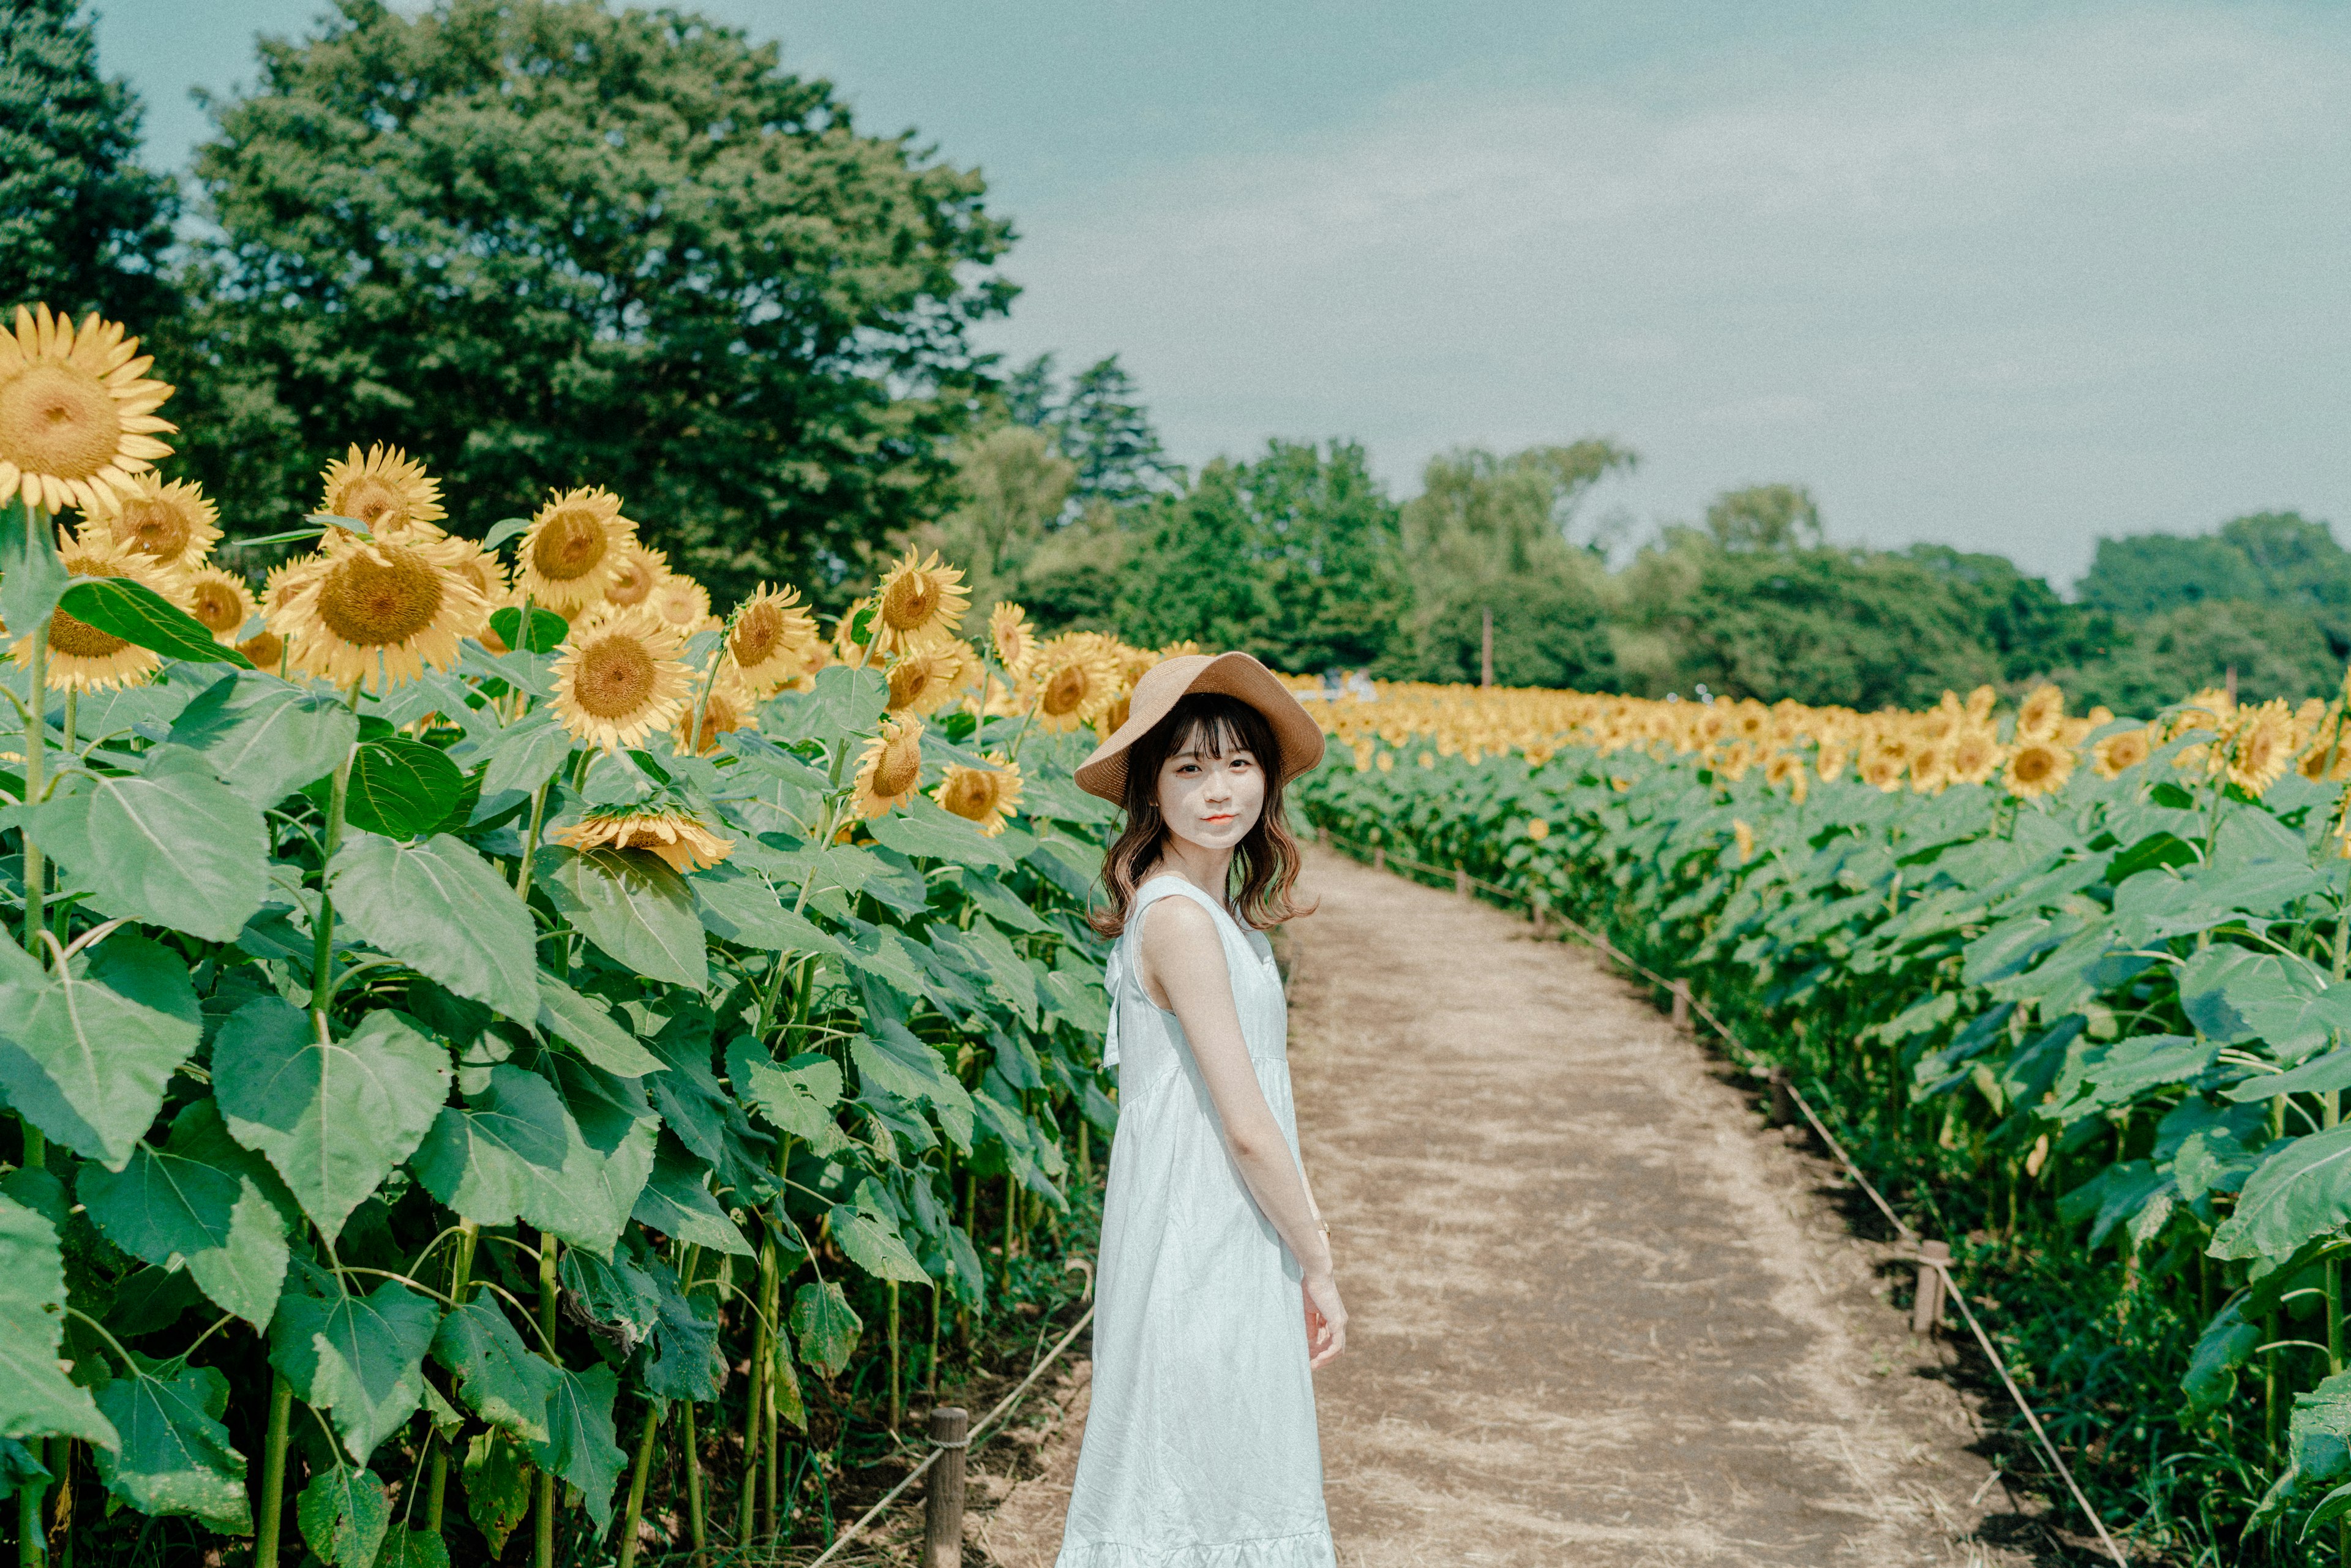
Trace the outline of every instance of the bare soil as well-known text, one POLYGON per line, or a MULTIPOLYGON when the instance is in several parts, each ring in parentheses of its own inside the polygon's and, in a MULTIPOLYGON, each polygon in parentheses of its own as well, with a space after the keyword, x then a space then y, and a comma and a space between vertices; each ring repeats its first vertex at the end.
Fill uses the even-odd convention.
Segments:
MULTIPOLYGON (((1765 1120, 1726 1070, 1584 948, 1535 939, 1523 920, 1319 852, 1309 877, 1321 911, 1292 926, 1291 1055, 1307 1167, 1332 1229, 1352 1320, 1349 1354, 1317 1376, 1327 1496, 1342 1563, 1354 1568, 1434 1564, 2009 1564, 2067 1559, 2037 1498, 2010 1492, 1946 1343, 1917 1338, 1889 1302, 1890 1249, 1855 1235, 1836 1170, 1765 1120)), ((969 1541, 1007 1568, 1048 1568, 1054 1555, 1082 1426, 1085 1382, 1081 1365, 1031 1415, 1003 1480, 975 1479, 974 1502, 1002 1500, 970 1521, 969 1541)))

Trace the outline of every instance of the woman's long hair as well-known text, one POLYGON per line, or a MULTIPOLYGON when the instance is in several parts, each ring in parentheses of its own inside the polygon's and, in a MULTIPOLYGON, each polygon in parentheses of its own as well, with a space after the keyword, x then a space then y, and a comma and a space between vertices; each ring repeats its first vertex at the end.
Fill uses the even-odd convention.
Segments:
POLYGON ((1105 857, 1102 879, 1110 903, 1089 912, 1089 923, 1103 936, 1122 934, 1143 872, 1156 859, 1168 832, 1157 801, 1159 773, 1167 757, 1193 743, 1207 758, 1221 758, 1228 749, 1248 750, 1263 768, 1267 788, 1259 819, 1236 849, 1233 863, 1241 885, 1232 900, 1243 922, 1260 930, 1312 911, 1297 907, 1290 896, 1301 865, 1300 852, 1285 823, 1280 753, 1271 726, 1255 706, 1218 693, 1193 693, 1181 697, 1165 718, 1128 748, 1123 800, 1126 824, 1105 857))

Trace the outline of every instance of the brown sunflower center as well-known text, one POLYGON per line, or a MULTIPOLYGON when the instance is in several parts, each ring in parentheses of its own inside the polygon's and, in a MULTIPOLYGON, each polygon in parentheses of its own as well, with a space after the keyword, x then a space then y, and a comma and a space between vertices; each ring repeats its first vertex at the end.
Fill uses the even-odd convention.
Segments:
POLYGON ((127 502, 113 526, 114 537, 126 548, 164 560, 176 560, 187 548, 193 532, 189 518, 177 507, 148 496, 127 502))
POLYGON ((749 606, 737 619, 730 640, 730 652, 738 669, 756 669, 766 664, 781 647, 785 631, 784 617, 772 602, 761 600, 749 606))
POLYGON ((2047 779, 2055 769, 2054 756, 2044 747, 2031 747, 2020 753, 2015 761, 2016 777, 2020 784, 2030 785, 2038 784, 2047 779))
POLYGON ((85 480, 106 467, 116 456, 122 426, 114 399, 96 375, 53 361, 35 363, 0 385, 0 458, 25 471, 71 480, 85 480))
POLYGON ((429 628, 441 608, 444 591, 442 575, 432 563, 409 549, 379 545, 373 550, 352 554, 329 569, 317 600, 319 617, 334 635, 350 643, 369 647, 399 644, 429 628))
POLYGON ((694 747, 696 753, 705 752, 716 747, 719 736, 742 728, 742 719, 733 702, 724 694, 713 692, 708 696, 695 731, 694 747))
POLYGON ((337 499, 336 513, 367 524, 372 531, 387 521, 405 520, 404 500, 398 490, 380 476, 366 475, 356 478, 344 486, 337 499))
POLYGON ((569 507, 560 510, 549 519, 532 548, 532 564, 541 577, 555 581, 572 581, 588 575, 602 562, 609 549, 609 539, 601 521, 593 512, 584 507, 569 507))
POLYGON ((190 607, 192 615, 208 630, 217 634, 233 632, 238 629, 244 619, 243 607, 234 589, 225 583, 206 580, 195 585, 190 607))
POLYGON ((651 699, 658 680, 657 660, 642 641, 624 632, 615 632, 592 642, 581 652, 573 682, 575 700, 582 710, 598 719, 612 721, 632 719, 651 699))
POLYGON ((265 631, 238 645, 238 651, 258 669, 274 670, 282 663, 285 648, 283 641, 277 633, 265 631))
POLYGON ((1068 664, 1056 671, 1048 681, 1043 692, 1042 707, 1046 714, 1057 717, 1077 711, 1086 699, 1091 685, 1086 669, 1081 664, 1068 664))
POLYGON ((994 806, 996 790, 993 779, 987 775, 975 771, 957 774, 946 792, 944 805, 950 812, 975 821, 985 820, 994 806))
POLYGON ((916 659, 897 664, 888 673, 889 695, 886 706, 892 711, 900 710, 922 699, 934 684, 934 673, 927 660, 916 659))
POLYGON ((605 591, 608 601, 624 607, 631 607, 642 602, 653 590, 653 579, 647 563, 634 559, 625 559, 617 566, 612 580, 605 591))
POLYGON ((877 797, 895 797, 908 793, 918 784, 920 774, 920 752, 918 740, 894 741, 886 746, 876 765, 872 789, 877 797))
POLYGON ((929 573, 912 569, 891 582, 883 595, 880 612, 885 623, 897 632, 909 631, 924 625, 936 612, 940 598, 938 589, 929 573))
POLYGON ((48 643, 55 652, 88 659, 106 658, 131 645, 127 641, 101 631, 59 609, 52 612, 48 643))

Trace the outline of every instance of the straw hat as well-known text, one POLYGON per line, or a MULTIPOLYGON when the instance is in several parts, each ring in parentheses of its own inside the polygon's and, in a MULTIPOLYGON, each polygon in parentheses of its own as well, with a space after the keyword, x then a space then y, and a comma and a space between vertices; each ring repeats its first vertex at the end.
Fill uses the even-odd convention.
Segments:
POLYGON ((1183 696, 1197 691, 1227 695, 1259 711, 1272 727, 1280 755, 1280 779, 1285 782, 1313 768, 1323 756, 1324 741, 1321 727, 1271 671, 1246 652, 1228 652, 1218 655, 1186 654, 1162 661, 1140 677, 1131 692, 1128 718, 1076 770, 1075 779, 1081 789, 1114 803, 1123 803, 1129 748, 1161 722, 1183 696))

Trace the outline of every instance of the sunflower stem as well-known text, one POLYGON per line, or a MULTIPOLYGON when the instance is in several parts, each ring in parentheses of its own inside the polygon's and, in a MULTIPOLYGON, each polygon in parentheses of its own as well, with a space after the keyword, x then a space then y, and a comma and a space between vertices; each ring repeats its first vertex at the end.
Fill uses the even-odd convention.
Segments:
POLYGON ((255 1568, 277 1568, 284 1507, 284 1489, 292 1394, 291 1385, 283 1375, 273 1375, 255 1517, 256 1531, 255 1568))
POLYGON ((310 1009, 314 1026, 323 1040, 332 990, 331 967, 333 953, 334 915, 331 900, 327 891, 327 877, 344 830, 353 752, 346 752, 331 777, 328 819, 322 846, 319 913, 315 934, 313 983, 310 1009))
MULTIPOLYGON (((25 805, 34 806, 43 800, 46 728, 46 669, 49 624, 47 620, 28 631, 27 643, 30 704, 25 726, 25 805)), ((37 956, 40 953, 46 873, 45 857, 29 828, 24 831, 22 858, 26 906, 24 946, 37 956)), ((26 559, 45 544, 46 531, 42 509, 27 497, 24 504, 26 559)))
POLYGON ((700 1464, 695 1406, 691 1400, 680 1400, 680 1427, 679 1442, 684 1471, 689 1533, 694 1554, 691 1561, 698 1568, 705 1562, 707 1550, 707 1523, 702 1469, 700 1464))
POLYGON ((622 1521, 617 1568, 634 1568, 638 1547, 639 1524, 642 1517, 644 1498, 662 1409, 662 1402, 649 1396, 640 1441, 635 1454, 624 1514, 622 1521))
MULTIPOLYGON (((539 1236, 539 1281, 538 1306, 546 1357, 559 1367, 560 1362, 554 1348, 558 1324, 558 1266, 560 1246, 557 1238, 542 1230, 539 1236)), ((554 1537, 557 1496, 552 1473, 542 1468, 538 1478, 535 1528, 535 1568, 555 1568, 554 1537)))
POLYGON ((525 848, 517 871, 515 885, 518 896, 527 902, 531 883, 536 854, 539 846, 547 800, 554 781, 553 775, 541 784, 535 797, 525 848))
MULTIPOLYGON (((442 1443, 434 1445, 428 1484, 426 1532, 439 1536, 443 1531, 449 1453, 449 1444, 442 1443)), ((462 1307, 465 1301, 472 1263, 478 1238, 478 1225, 472 1220, 461 1221, 458 1244, 452 1265, 451 1300, 462 1307)))

